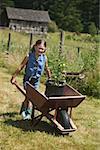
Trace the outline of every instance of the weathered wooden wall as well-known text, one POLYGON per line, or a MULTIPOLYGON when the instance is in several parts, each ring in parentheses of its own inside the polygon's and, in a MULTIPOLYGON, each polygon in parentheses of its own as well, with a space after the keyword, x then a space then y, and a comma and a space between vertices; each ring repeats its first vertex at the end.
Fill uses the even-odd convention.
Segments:
POLYGON ((10 20, 9 24, 9 28, 13 30, 15 30, 19 32, 22 31, 28 33, 39 34, 43 34, 47 33, 47 28, 48 30, 47 23, 42 23, 27 21, 14 20, 10 20))

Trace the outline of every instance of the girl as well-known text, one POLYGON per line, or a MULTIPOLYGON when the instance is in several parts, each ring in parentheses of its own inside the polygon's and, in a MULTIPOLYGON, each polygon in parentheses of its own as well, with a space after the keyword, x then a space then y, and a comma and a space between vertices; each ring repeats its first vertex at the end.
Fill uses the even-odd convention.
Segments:
MULTIPOLYGON (((23 80, 24 89, 26 89, 26 81, 29 81, 34 87, 36 89, 39 87, 41 75, 43 74, 44 68, 46 68, 46 72, 49 80, 50 77, 51 79, 51 74, 49 69, 48 66, 47 58, 45 54, 46 48, 46 42, 43 40, 38 40, 37 42, 36 40, 35 46, 34 44, 30 52, 29 53, 23 60, 13 75, 12 74, 11 82, 13 85, 16 81, 16 77, 25 66, 25 74, 23 80)), ((21 113, 22 113, 23 119, 31 119, 32 107, 32 105, 26 98, 23 103, 24 104, 24 108, 21 113)))

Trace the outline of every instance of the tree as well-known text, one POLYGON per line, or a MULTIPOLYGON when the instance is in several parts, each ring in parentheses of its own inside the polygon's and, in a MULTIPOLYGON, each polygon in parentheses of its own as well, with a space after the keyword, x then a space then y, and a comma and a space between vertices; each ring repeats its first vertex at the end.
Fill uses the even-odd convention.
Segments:
POLYGON ((0 25, 4 25, 4 23, 6 19, 7 18, 3 16, 5 16, 5 9, 7 6, 12 7, 14 7, 14 0, 1 0, 0 3, 0 25))
POLYGON ((83 27, 81 19, 80 12, 77 10, 76 9, 74 6, 73 7, 69 7, 67 10, 66 15, 63 19, 63 24, 62 25, 64 30, 73 31, 71 32, 75 31, 74 32, 76 31, 81 32, 83 31, 83 27))
POLYGON ((14 7, 14 0, 1 0, 0 4, 1 2, 1 8, 4 8, 8 6, 10 7, 14 7))
POLYGON ((15 7, 19 8, 32 9, 33 7, 32 2, 33 4, 33 0, 14 0, 15 6, 15 7))
POLYGON ((88 31, 89 27, 88 27, 90 24, 90 22, 94 22, 96 25, 96 27, 99 27, 99 1, 97 0, 92 0, 94 1, 88 0, 80 0, 80 2, 79 7, 82 20, 83 25, 84 27, 84 31, 82 32, 90 32, 88 31))
POLYGON ((65 20, 66 16, 65 12, 66 12, 67 5, 66 1, 62 0, 57 0, 59 1, 55 1, 54 0, 53 5, 51 5, 53 4, 49 5, 49 12, 52 20, 54 20, 58 26, 58 27, 63 29, 63 27, 65 20))

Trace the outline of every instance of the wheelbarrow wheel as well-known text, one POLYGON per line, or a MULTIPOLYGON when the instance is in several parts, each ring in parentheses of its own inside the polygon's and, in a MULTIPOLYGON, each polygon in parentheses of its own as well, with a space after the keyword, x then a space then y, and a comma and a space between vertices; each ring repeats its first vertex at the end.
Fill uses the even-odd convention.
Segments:
POLYGON ((57 112, 57 116, 56 120, 65 128, 63 129, 70 129, 71 128, 70 121, 68 114, 66 110, 58 110, 57 112))

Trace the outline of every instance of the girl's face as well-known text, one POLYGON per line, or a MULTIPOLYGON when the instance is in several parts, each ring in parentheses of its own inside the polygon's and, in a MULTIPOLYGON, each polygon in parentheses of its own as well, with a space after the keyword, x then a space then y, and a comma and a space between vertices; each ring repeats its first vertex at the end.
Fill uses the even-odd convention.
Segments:
POLYGON ((35 51, 37 56, 38 56, 44 53, 46 49, 46 47, 45 47, 43 42, 40 44, 35 46, 35 51))

